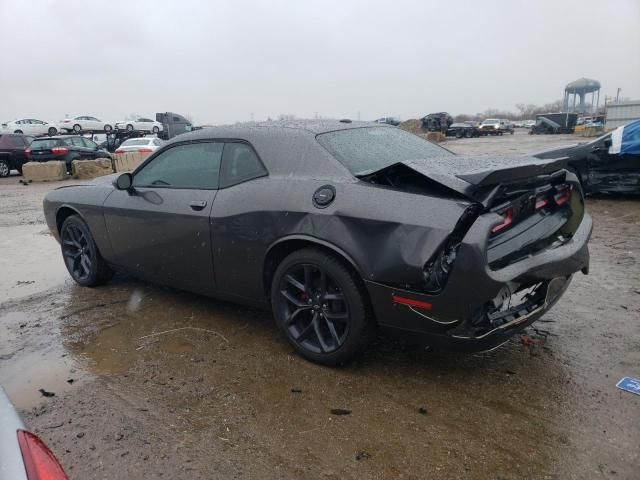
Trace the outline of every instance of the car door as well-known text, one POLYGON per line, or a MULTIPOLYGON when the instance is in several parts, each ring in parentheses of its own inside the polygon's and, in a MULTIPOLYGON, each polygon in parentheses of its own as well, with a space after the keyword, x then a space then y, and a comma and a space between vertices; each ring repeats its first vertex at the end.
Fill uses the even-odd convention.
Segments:
POLYGON ((587 161, 588 177, 587 181, 589 186, 592 190, 599 191, 606 190, 609 188, 617 189, 626 184, 633 186, 637 185, 637 177, 638 167, 640 160, 637 156, 631 155, 610 154, 609 149, 611 146, 611 137, 606 137, 594 144, 587 157, 587 161))
POLYGON ((220 187, 211 213, 212 239, 215 272, 223 272, 224 282, 218 281, 218 291, 227 296, 250 298, 258 298, 262 296, 262 264, 264 257, 264 234, 274 227, 261 211, 261 201, 255 183, 268 181, 268 173, 252 146, 244 142, 226 142, 224 149, 220 179, 220 187))
POLYGON ((87 138, 82 137, 81 139, 83 143, 85 149, 85 153, 84 154, 85 158, 89 158, 93 159, 97 158, 98 151, 99 149, 97 144, 91 140, 87 138))
POLYGON ((11 149, 11 155, 13 159, 13 164, 11 168, 16 168, 20 167, 27 162, 27 156, 25 151, 28 145, 23 135, 8 135, 8 143, 11 149))
POLYGON ((210 213, 218 189, 223 143, 208 141, 177 143, 151 157, 133 174, 133 186, 131 191, 114 190, 104 202, 105 222, 113 250, 113 262, 149 280, 209 295, 215 289, 210 230, 210 213))

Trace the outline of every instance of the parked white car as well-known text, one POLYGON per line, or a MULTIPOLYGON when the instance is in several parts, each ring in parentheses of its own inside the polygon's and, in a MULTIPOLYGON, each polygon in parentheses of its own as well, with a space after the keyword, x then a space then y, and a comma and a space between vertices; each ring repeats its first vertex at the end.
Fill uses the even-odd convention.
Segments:
POLYGON ((140 131, 153 133, 157 134, 163 130, 163 124, 148 118, 140 117, 133 120, 125 120, 116 122, 116 129, 120 130, 135 131, 140 131))
POLYGON ((113 129, 113 125, 111 122, 103 121, 95 117, 89 116, 79 116, 72 118, 66 118, 59 123, 59 130, 65 130, 65 131, 78 133, 82 131, 102 131, 109 132, 113 129))
POLYGON ((117 149, 115 153, 135 152, 146 153, 152 153, 162 146, 163 141, 156 137, 142 137, 140 138, 132 138, 124 141, 117 149))
POLYGON ((12 133, 21 133, 27 135, 57 135, 58 129, 54 123, 35 119, 16 119, 18 120, 9 121, 1 124, 0 130, 12 133))

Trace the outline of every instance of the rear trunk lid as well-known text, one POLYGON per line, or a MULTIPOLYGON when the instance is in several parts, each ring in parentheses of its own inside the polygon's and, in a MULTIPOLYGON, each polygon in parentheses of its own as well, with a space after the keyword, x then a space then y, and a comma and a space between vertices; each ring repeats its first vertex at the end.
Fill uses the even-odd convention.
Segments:
POLYGON ((567 166, 567 159, 563 158, 551 160, 543 160, 531 157, 502 157, 445 156, 426 160, 407 160, 359 177, 361 180, 384 184, 385 180, 391 185, 398 185, 398 180, 406 179, 411 176, 412 172, 459 194, 470 200, 481 203, 487 207, 499 188, 511 184, 526 184, 530 182, 532 186, 549 177, 557 175, 567 166))

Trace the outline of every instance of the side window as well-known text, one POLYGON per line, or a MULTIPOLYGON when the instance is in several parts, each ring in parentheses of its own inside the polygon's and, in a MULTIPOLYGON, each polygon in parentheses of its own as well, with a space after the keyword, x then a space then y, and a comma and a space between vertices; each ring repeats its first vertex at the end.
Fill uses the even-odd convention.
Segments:
POLYGON ((222 188, 267 175, 268 173, 260 161, 253 149, 249 145, 242 143, 226 143, 224 149, 220 186, 222 188))
POLYGON ((96 143, 89 139, 83 137, 83 138, 80 139, 83 141, 85 147, 88 148, 93 149, 97 149, 98 147, 96 143))
POLYGON ((85 148, 85 146, 81 137, 71 137, 69 140, 74 147, 78 147, 85 148))
POLYGON ((17 136, 10 136, 9 139, 10 143, 13 147, 24 148, 25 145, 23 139, 19 136, 15 135, 17 136))
POLYGON ((224 143, 212 142, 197 142, 197 143, 178 145, 162 152, 134 175, 133 187, 152 186, 201 189, 218 189, 220 167, 224 143))

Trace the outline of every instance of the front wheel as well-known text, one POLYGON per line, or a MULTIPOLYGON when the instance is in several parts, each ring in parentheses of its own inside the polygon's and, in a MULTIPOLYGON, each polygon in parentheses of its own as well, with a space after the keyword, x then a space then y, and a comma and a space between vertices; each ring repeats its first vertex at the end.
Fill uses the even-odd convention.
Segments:
POLYGON ((112 126, 107 124, 107 125, 104 126, 104 131, 107 132, 111 132, 112 130, 112 126))
POLYGON ((153 126, 152 131, 153 134, 158 134, 159 132, 159 127, 157 126, 153 126))
POLYGON ((134 129, 132 124, 128 124, 126 125, 126 129, 128 132, 132 132, 133 130, 134 129))
POLYGON ((57 129, 54 127, 50 127, 48 130, 48 135, 51 136, 55 136, 57 133, 57 129))
POLYGON ((73 125, 73 131, 77 133, 79 133, 80 132, 82 128, 81 129, 81 125, 77 124, 73 125))
POLYGON ((77 283, 83 286, 92 287, 105 283, 113 277, 113 272, 106 263, 100 253, 85 222, 78 215, 71 215, 64 221, 60 233, 62 253, 65 265, 71 276, 77 283))
POLYGON ((298 353, 308 360, 327 365, 338 365, 352 360, 368 343, 372 327, 366 294, 355 275, 337 257, 315 249, 303 249, 293 253, 284 259, 275 272, 271 290, 271 299, 273 311, 276 322, 298 353))

